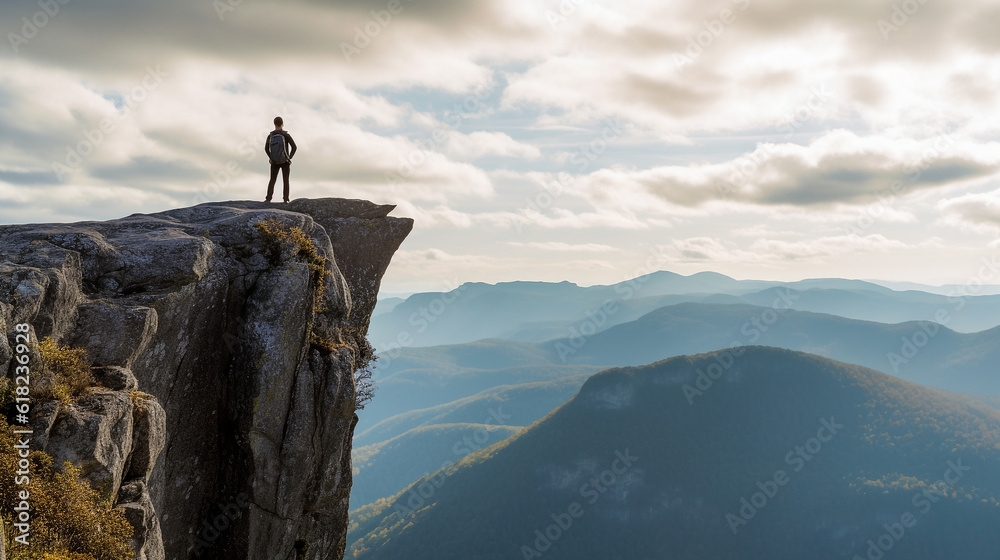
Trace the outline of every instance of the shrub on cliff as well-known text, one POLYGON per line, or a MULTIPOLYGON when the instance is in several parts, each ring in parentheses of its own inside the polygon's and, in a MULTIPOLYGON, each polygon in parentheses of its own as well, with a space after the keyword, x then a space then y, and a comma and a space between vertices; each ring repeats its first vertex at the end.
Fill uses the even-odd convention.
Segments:
POLYGON ((17 441, 11 427, 4 419, 0 417, 0 481, 0 515, 6 525, 7 560, 120 560, 134 558, 134 553, 128 543, 134 533, 123 512, 113 509, 110 500, 103 500, 80 476, 80 471, 69 463, 64 464, 62 473, 55 469, 50 455, 37 451, 30 452, 31 470, 30 483, 26 485, 14 485, 15 473, 18 469, 17 441), (23 490, 30 492, 31 518, 30 546, 26 548, 13 540, 17 533, 11 530, 15 505, 20 502, 18 495, 23 490))
POLYGON ((326 258, 320 255, 313 241, 300 227, 287 227, 274 217, 268 219, 255 223, 254 227, 265 237, 281 249, 281 246, 289 246, 297 250, 295 254, 306 258, 308 267, 314 272, 316 280, 316 290, 314 298, 314 312, 324 312, 323 297, 326 291, 326 258))
MULTIPOLYGON (((321 313, 326 310, 323 297, 327 289, 326 280, 326 258, 320 255, 312 239, 300 227, 289 227, 272 217, 255 223, 254 227, 280 252, 289 249, 296 255, 306 259, 308 267, 313 271, 316 284, 313 313, 321 313)), ((358 352, 358 367, 355 375, 356 393, 356 410, 361 410, 373 399, 375 388, 371 366, 375 360, 374 351, 366 340, 365 333, 350 329, 341 329, 341 333, 333 334, 310 323, 308 336, 310 344, 326 352, 332 352, 345 347, 354 347, 358 352)))
POLYGON ((60 346, 53 340, 47 337, 38 343, 38 349, 41 360, 40 366, 34 373, 32 396, 37 399, 44 400, 59 400, 64 403, 69 403, 71 399, 93 384, 91 365, 87 359, 85 350, 71 348, 67 346, 60 346))

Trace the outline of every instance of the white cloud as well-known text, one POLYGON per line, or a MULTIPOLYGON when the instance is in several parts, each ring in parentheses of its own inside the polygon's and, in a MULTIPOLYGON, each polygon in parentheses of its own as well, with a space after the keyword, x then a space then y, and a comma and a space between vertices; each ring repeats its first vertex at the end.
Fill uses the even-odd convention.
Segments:
POLYGON ((882 253, 910 248, 907 244, 897 240, 892 240, 877 234, 863 236, 854 235, 832 236, 800 241, 791 241, 763 238, 755 240, 748 245, 742 246, 733 241, 708 237, 699 237, 676 240, 663 249, 680 263, 777 263, 793 261, 820 261, 844 255, 882 253))
POLYGON ((456 131, 450 131, 444 150, 449 157, 461 161, 468 161, 477 159, 487 156, 494 156, 520 158, 530 160, 539 158, 542 154, 537 147, 515 140, 505 133, 476 131, 469 134, 463 134, 456 131))
POLYGON ((483 213, 479 216, 486 222, 506 227, 515 226, 519 232, 535 228, 548 229, 566 228, 571 229, 610 228, 629 229, 647 229, 649 225, 634 215, 618 212, 601 210, 594 212, 579 212, 563 208, 546 209, 541 211, 535 209, 527 208, 515 213, 511 212, 483 213))
POLYGON ((762 205, 785 205, 811 207, 870 202, 881 192, 902 194, 990 176, 1000 170, 1000 144, 957 143, 949 137, 937 137, 920 141, 873 136, 863 137, 847 130, 834 130, 819 137, 807 146, 792 144, 762 144, 749 154, 726 162, 667 166, 641 170, 602 169, 581 178, 595 204, 613 199, 622 205, 634 209, 647 208, 657 200, 665 210, 670 206, 696 207, 715 201, 729 201, 762 205))
MULTIPOLYGON (((796 271, 800 263, 832 263, 851 268, 850 251, 872 255, 901 250, 897 265, 952 261, 970 233, 994 235, 999 227, 995 183, 1000 166, 1000 64, 995 26, 1000 10, 992 0, 926 1, 907 23, 884 39, 877 25, 893 8, 866 0, 790 0, 582 2, 553 24, 548 17, 560 4, 530 0, 410 1, 371 37, 358 36, 372 23, 372 2, 300 0, 244 2, 222 17, 204 0, 123 3, 113 0, 71 3, 17 53, 0 51, 0 222, 108 218, 193 203, 199 193, 215 198, 262 198, 267 169, 261 144, 275 113, 281 113, 302 150, 292 169, 293 196, 366 198, 399 205, 398 213, 418 220, 410 243, 439 250, 397 258, 404 270, 427 279, 437 265, 486 280, 530 275, 528 259, 481 257, 488 250, 601 256, 605 261, 568 260, 556 270, 544 259, 547 275, 621 267, 618 253, 641 244, 661 244, 668 227, 676 257, 709 268, 717 261, 796 271), (82 143, 104 118, 117 123, 73 174, 57 182, 51 164, 82 143), (906 184, 863 237, 838 236, 899 179, 906 184), (122 119, 121 102, 143 79, 147 66, 162 67, 170 76, 122 119), (677 59, 726 5, 737 17, 680 68, 677 59), (341 48, 359 38, 369 41, 347 59, 341 48), (943 132, 955 141, 945 149, 928 151, 943 132), (547 189, 562 171, 569 179, 557 195, 547 189), (608 117, 620 119, 612 138, 603 138, 608 117), (908 178, 909 169, 926 166, 919 176, 908 178)), ((33 4, 0 4, 0 21, 17 22, 37 9, 33 4)))
POLYGON ((617 249, 609 245, 591 243, 583 244, 573 244, 562 242, 508 242, 507 244, 514 247, 520 247, 540 250, 544 251, 565 252, 613 252, 617 249))
POLYGON ((458 211, 443 205, 439 205, 431 208, 426 208, 415 204, 411 201, 402 197, 393 201, 398 207, 397 214, 406 216, 414 219, 416 228, 454 228, 465 229, 473 226, 473 218, 470 214, 458 211))
POLYGON ((938 206, 944 213, 943 221, 947 224, 974 231, 987 233, 992 232, 1000 232, 1000 189, 986 193, 967 194, 941 201, 938 206))

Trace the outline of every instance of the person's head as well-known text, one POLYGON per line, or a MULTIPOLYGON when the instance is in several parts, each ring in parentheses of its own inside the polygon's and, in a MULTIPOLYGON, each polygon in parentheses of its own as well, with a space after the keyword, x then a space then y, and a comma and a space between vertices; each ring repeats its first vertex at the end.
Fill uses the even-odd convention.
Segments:
POLYGON ((274 118, 274 124, 276 129, 281 129, 283 126, 283 121, 282 117, 279 116, 274 118))

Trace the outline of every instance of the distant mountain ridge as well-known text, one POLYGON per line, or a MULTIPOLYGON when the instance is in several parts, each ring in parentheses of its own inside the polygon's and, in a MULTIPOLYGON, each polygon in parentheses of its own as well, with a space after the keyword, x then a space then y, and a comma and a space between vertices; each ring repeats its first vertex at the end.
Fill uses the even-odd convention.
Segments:
POLYGON ((875 371, 798 352, 762 347, 745 347, 692 405, 682 388, 727 358, 723 352, 673 358, 647 366, 612 369, 590 377, 576 397, 532 427, 447 469, 417 482, 394 497, 355 512, 349 540, 356 559, 463 560, 470 558, 554 558, 686 559, 725 558, 812 559, 877 558, 995 560, 1000 535, 1000 411, 974 399, 913 384, 875 371))
POLYGON ((381 361, 377 369, 380 397, 363 415, 359 433, 363 439, 374 424, 407 411, 437 406, 500 386, 553 380, 570 375, 592 373, 611 366, 636 366, 678 355, 707 352, 738 345, 761 344, 812 353, 882 371, 909 380, 952 391, 1000 395, 1000 327, 978 333, 964 334, 930 322, 887 324, 855 320, 827 314, 740 304, 683 303, 655 310, 634 321, 617 325, 589 336, 577 335, 535 344, 497 339, 458 345, 401 349, 395 357, 381 361))
MULTIPOLYGON (((852 320, 830 315, 736 304, 707 304, 687 303, 661 308, 637 320, 579 339, 563 339, 536 344, 495 339, 460 345, 406 349, 381 372, 379 399, 363 412, 354 443, 359 446, 375 444, 435 424, 482 422, 491 412, 502 411, 507 426, 526 427, 570 399, 592 373, 613 366, 637 366, 677 355, 711 351, 742 344, 764 344, 815 353, 847 362, 856 363, 930 385, 953 390, 1000 394, 1000 374, 995 365, 1000 358, 1000 328, 976 334, 957 333, 930 323, 907 323, 892 325, 852 320)), ((704 391, 695 383, 688 389, 691 400, 698 400, 704 391)), ((357 476, 358 487, 365 487, 373 471, 357 476)), ((421 456, 434 453, 429 447, 414 451, 421 456)), ((450 456, 446 453, 430 460, 440 464, 450 456)), ((359 495, 352 505, 356 508, 366 504, 359 495)), ((983 397, 983 401, 997 403, 1000 397, 983 397)), ((414 474, 414 469, 402 468, 405 473, 414 474)))
MULTIPOLYGON (((1000 358, 1000 327, 978 333, 959 333, 933 322, 923 321, 889 324, 855 320, 828 314, 735 304, 725 305, 685 303, 656 310, 635 321, 612 327, 587 339, 579 349, 570 348, 565 357, 567 363, 639 365, 660 360, 673 355, 712 351, 723 347, 746 344, 760 344, 808 352, 878 370, 912 381, 953 391, 1000 394, 1000 370, 995 365, 1000 358)), ((550 341, 541 345, 562 357, 559 347, 564 341, 550 341)))
POLYGON ((448 292, 414 294, 405 300, 388 302, 372 320, 370 335, 379 352, 393 352, 403 347, 454 344, 490 338, 535 342, 561 336, 570 328, 583 322, 609 300, 620 307, 603 328, 634 320, 657 308, 685 302, 767 304, 775 289, 782 288, 794 290, 801 296, 796 309, 837 314, 850 318, 890 323, 933 319, 939 310, 955 310, 959 299, 966 302, 961 313, 955 313, 949 326, 960 332, 976 332, 1000 325, 1000 295, 957 297, 917 291, 895 291, 873 282, 839 279, 811 279, 787 283, 751 280, 737 280, 717 273, 705 272, 687 276, 661 271, 612 285, 583 287, 571 283, 513 282, 495 284, 468 283, 448 292))

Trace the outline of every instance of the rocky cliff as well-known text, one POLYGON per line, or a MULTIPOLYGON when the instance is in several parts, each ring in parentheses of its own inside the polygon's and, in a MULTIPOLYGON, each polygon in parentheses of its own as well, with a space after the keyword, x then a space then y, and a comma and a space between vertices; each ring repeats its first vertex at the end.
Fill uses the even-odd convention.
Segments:
MULTIPOLYGON (((392 208, 361 201, 319 198, 282 205, 251 202, 221 202, 111 221, 0 227, 0 327, 10 334, 12 324, 29 323, 37 340, 48 336, 63 344, 86 349, 101 388, 69 406, 52 403, 37 408, 32 423, 39 435, 34 444, 57 457, 80 463, 92 486, 112 495, 137 529, 137 558, 200 558, 276 560, 341 558, 344 552, 351 477, 351 444, 356 418, 354 373, 372 357, 365 335, 381 279, 395 251, 412 228, 412 220, 387 217, 392 208)), ((10 370, 10 340, 0 339, 0 371, 10 370)))

